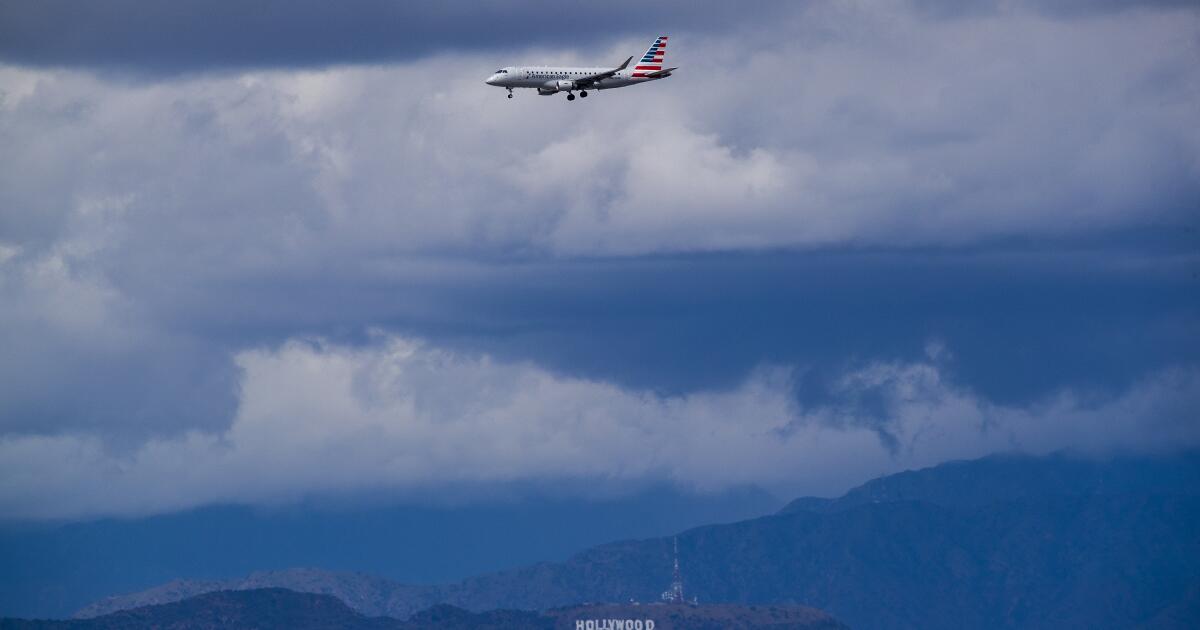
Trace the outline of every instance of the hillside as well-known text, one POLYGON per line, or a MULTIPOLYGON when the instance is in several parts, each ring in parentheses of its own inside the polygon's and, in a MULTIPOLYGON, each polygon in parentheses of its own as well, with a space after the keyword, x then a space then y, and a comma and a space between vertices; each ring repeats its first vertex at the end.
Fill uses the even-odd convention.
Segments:
MULTIPOLYGON (((833 500, 801 500, 777 514, 732 524, 695 528, 677 537, 689 592, 704 602, 759 604, 805 604, 823 609, 856 628, 1125 628, 1153 622, 1160 627, 1189 627, 1196 607, 1189 604, 1200 581, 1200 513, 1196 456, 1160 460, 1121 460, 1103 465, 1064 458, 993 457, 880 478, 833 500)), ((447 603, 478 611, 497 607, 543 610, 583 601, 654 601, 671 578, 670 538, 603 544, 560 563, 546 563, 438 586, 406 586, 361 576, 310 571, 258 574, 248 580, 258 586, 283 585, 336 594, 358 610, 404 618, 435 603, 447 603)), ((145 595, 111 599, 86 611, 97 613, 146 602, 145 595)))
POLYGON ((549 496, 535 492, 497 495, 466 503, 455 501, 343 502, 315 499, 277 506, 213 505, 154 516, 43 523, 0 521, 0 617, 63 618, 108 595, 141 591, 182 577, 214 581, 197 592, 257 585, 237 580, 257 571, 309 567, 354 571, 408 584, 441 584, 542 561, 558 561, 596 545, 616 540, 664 536, 696 526, 754 518, 779 509, 784 502, 760 490, 742 487, 713 495, 700 495, 669 486, 652 486, 623 495, 586 497, 549 496))
POLYGON ((1034 497, 1063 495, 1108 496, 1127 495, 1200 494, 1200 454, 1157 459, 1120 459, 1103 462, 1058 454, 1044 457, 1001 455, 966 461, 952 461, 934 467, 897 473, 871 480, 835 499, 807 497, 796 499, 782 509, 782 513, 801 511, 828 513, 868 504, 904 501, 921 501, 941 506, 970 508, 1034 497))
POLYGON ((334 596, 272 588, 212 592, 170 603, 129 609, 86 620, 52 621, 0 620, 0 630, 406 630, 574 630, 577 621, 626 620, 653 620, 656 630, 843 630, 845 626, 821 611, 799 606, 677 605, 585 605, 560 608, 544 612, 501 610, 474 612, 443 604, 416 613, 406 620, 361 615, 334 596))
POLYGON ((555 630, 572 630, 576 620, 633 619, 654 620, 656 630, 751 630, 759 628, 784 629, 846 630, 847 626, 821 611, 803 606, 763 606, 728 604, 697 605, 699 606, 660 604, 637 605, 599 604, 554 609, 544 612, 546 616, 555 619, 555 630))
POLYGON ((300 592, 331 595, 346 603, 359 613, 368 616, 389 616, 404 618, 416 611, 440 603, 440 590, 434 587, 405 585, 388 579, 364 574, 304 568, 277 571, 259 571, 241 579, 225 580, 177 580, 137 593, 106 598, 89 605, 76 613, 75 618, 90 618, 129 608, 172 602, 214 591, 277 588, 300 592))
POLYGON ((30 621, 7 619, 0 622, 0 630, 122 630, 126 629, 193 630, 293 628, 297 630, 335 629, 354 630, 379 630, 398 629, 402 627, 397 620, 382 618, 369 618, 354 611, 339 599, 328 595, 301 593, 279 588, 236 591, 216 591, 170 603, 132 608, 85 620, 55 621, 30 621))

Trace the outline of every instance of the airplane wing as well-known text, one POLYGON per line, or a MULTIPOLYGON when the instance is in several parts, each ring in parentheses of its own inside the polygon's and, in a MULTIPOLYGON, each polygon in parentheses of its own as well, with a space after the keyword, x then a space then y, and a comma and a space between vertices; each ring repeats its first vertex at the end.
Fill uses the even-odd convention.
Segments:
POLYGON ((580 78, 574 81, 578 87, 588 87, 599 81, 613 76, 620 71, 625 69, 633 59, 632 55, 624 61, 619 67, 599 73, 580 78))

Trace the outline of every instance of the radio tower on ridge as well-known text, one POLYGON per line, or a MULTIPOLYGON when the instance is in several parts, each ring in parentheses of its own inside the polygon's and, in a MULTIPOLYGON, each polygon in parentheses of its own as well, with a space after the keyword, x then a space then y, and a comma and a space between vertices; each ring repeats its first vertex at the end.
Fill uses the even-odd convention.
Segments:
POLYGON ((672 603, 685 603, 682 578, 679 563, 677 537, 673 538, 674 552, 674 559, 673 580, 669 589, 662 594, 662 599, 672 603))

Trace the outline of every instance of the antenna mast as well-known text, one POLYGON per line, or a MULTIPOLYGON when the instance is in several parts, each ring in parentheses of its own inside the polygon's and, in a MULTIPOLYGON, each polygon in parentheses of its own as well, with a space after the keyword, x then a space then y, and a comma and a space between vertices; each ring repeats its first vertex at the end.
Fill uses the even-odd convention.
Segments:
POLYGON ((673 543, 674 557, 673 580, 669 589, 662 594, 662 599, 669 602, 682 604, 685 603, 682 578, 679 563, 677 537, 673 537, 673 543))

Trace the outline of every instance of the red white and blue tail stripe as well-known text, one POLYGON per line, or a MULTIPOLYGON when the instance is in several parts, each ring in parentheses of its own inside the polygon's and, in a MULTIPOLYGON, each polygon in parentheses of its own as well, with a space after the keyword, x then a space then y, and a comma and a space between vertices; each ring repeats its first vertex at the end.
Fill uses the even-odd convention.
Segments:
POLYGON ((655 41, 640 59, 634 69, 631 77, 645 77, 652 73, 660 71, 663 69, 665 50, 667 44, 668 36, 660 36, 655 41))

